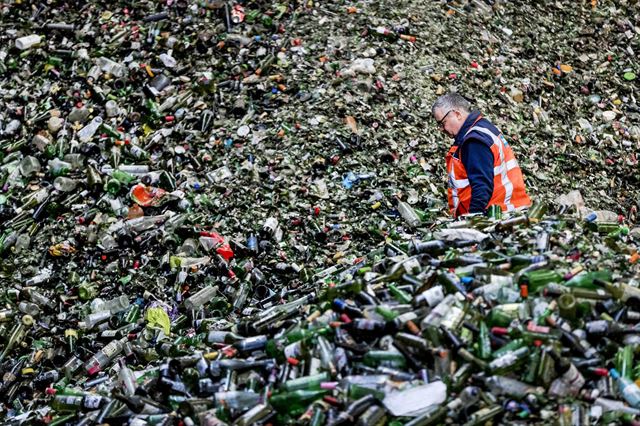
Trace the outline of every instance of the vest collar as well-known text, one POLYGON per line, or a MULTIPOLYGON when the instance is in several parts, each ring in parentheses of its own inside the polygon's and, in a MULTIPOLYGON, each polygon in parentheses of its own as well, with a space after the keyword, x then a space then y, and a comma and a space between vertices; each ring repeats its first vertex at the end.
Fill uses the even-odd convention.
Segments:
POLYGON ((466 134, 482 117, 480 111, 471 111, 459 131, 455 138, 454 145, 458 146, 461 145, 465 138, 466 134))

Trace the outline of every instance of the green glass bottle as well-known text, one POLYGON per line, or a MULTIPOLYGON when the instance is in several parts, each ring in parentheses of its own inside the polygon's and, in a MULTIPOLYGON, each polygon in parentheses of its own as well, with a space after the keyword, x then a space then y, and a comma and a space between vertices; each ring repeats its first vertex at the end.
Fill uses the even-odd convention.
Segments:
POLYGON ((265 350, 268 356, 275 358, 278 362, 282 363, 288 358, 293 358, 298 359, 303 358, 309 352, 305 340, 300 340, 287 344, 285 339, 270 339, 266 344, 265 350))
POLYGON ((20 322, 16 323, 11 331, 10 336, 8 340, 5 344, 4 349, 0 355, 0 362, 5 359, 8 354, 18 345, 21 343, 34 323, 34 319, 29 315, 24 315, 20 322))
POLYGON ((272 406, 279 412, 288 414, 294 417, 303 413, 308 405, 327 394, 328 390, 306 390, 300 389, 293 391, 276 394, 271 396, 269 400, 272 406))
POLYGON ((537 374, 541 358, 541 348, 537 345, 533 350, 530 358, 530 362, 527 364, 526 371, 523 377, 523 381, 528 383, 535 384, 537 379, 537 374))
POLYGON ((484 320, 479 322, 478 347, 477 354, 480 359, 485 360, 489 359, 491 356, 491 345, 489 333, 489 329, 484 320))
POLYGON ((519 364, 523 363, 529 356, 531 351, 528 346, 524 346, 513 351, 508 352, 490 362, 487 366, 488 370, 495 374, 499 374, 515 370, 519 364))
POLYGON ((498 358, 502 356, 507 353, 512 352, 529 344, 526 340, 522 338, 518 339, 515 339, 498 349, 493 352, 492 355, 493 358, 498 358))
POLYGON ((627 236, 628 235, 630 231, 629 227, 625 226, 620 226, 616 229, 612 231, 607 234, 607 238, 612 240, 616 240, 623 236, 627 236))
POLYGON ((112 172, 111 177, 111 178, 116 179, 123 184, 128 185, 137 179, 136 178, 136 177, 129 173, 118 169, 117 169, 112 172))
MULTIPOLYGON (((140 310, 140 306, 136 303, 135 303, 130 306, 130 307, 128 311, 124 314, 124 321, 127 323, 134 323, 139 319, 141 314, 140 310)), ((177 329, 177 328, 172 322, 171 328, 173 329, 177 329)))
POLYGON ((261 18, 261 21, 263 25, 267 27, 271 27, 274 25, 273 20, 273 19, 270 15, 264 14, 263 14, 261 18))
POLYGON ((321 426, 325 424, 326 417, 324 408, 322 406, 316 405, 313 409, 312 415, 310 420, 309 423, 310 426, 321 426))
POLYGON ((547 322, 547 318, 548 318, 553 314, 557 307, 557 302, 556 300, 552 300, 545 309, 536 320, 537 325, 545 325, 547 322))
POLYGON ((375 307, 375 312, 379 314, 387 321, 393 321, 398 315, 399 314, 387 306, 381 305, 379 305, 375 307))
POLYGON ((494 405, 494 406, 483 408, 470 415, 469 420, 464 426, 478 426, 486 424, 492 419, 502 413, 504 409, 501 405, 494 405))
POLYGON ((500 221, 495 224, 495 229, 498 231, 504 231, 509 230, 519 225, 524 224, 528 224, 529 222, 528 217, 524 215, 520 215, 522 216, 517 216, 506 219, 500 221))
POLYGON ((475 356, 465 348, 461 347, 457 349, 457 353, 459 357, 460 357, 469 363, 471 363, 476 365, 481 369, 483 369, 487 368, 487 363, 484 361, 475 356))
POLYGON ((612 277, 611 271, 607 270, 599 270, 588 272, 584 271, 572 277, 572 278, 563 284, 566 286, 572 288, 580 288, 592 290, 600 288, 597 284, 594 284, 594 280, 597 279, 601 281, 611 281, 612 277))
POLYGON ((356 400, 368 395, 372 395, 380 400, 384 399, 385 393, 377 389, 365 386, 354 384, 349 384, 347 394, 351 400, 356 400))
POLYGON ((632 345, 626 345, 618 351, 615 362, 616 368, 620 373, 621 376, 633 381, 633 372, 634 350, 632 345))
POLYGON ((109 194, 114 195, 120 192, 123 186, 128 186, 131 182, 135 180, 135 177, 125 172, 118 170, 114 170, 111 176, 107 181, 104 188, 109 194))
POLYGON ((473 364, 467 363, 458 368, 452 376, 450 381, 451 385, 451 390, 456 393, 460 392, 465 386, 474 372, 475 368, 473 364))
POLYGON ((511 266, 510 270, 516 270, 529 265, 542 262, 548 259, 546 256, 538 255, 534 256, 528 255, 521 255, 520 254, 509 257, 508 260, 511 266))
POLYGON ((411 303, 412 299, 411 295, 400 289, 394 284, 390 283, 387 287, 392 296, 399 302, 402 303, 407 304, 411 303))
POLYGON ((151 120, 149 121, 157 120, 161 118, 162 116, 161 112, 159 111, 159 107, 157 103, 150 98, 145 99, 145 106, 149 112, 149 116, 148 116, 151 120))
POLYGON ((640 288, 628 285, 628 284, 618 282, 612 283, 608 281, 594 280, 594 283, 601 285, 615 298, 621 302, 626 303, 630 300, 632 300, 636 302, 640 302, 640 288))
POLYGON ((283 389, 289 392, 300 390, 319 389, 322 382, 328 382, 331 378, 329 374, 325 372, 309 376, 305 376, 294 379, 289 380, 283 383, 283 389))
POLYGON ((550 351, 542 350, 540 354, 540 360, 538 364, 537 375, 536 373, 537 383, 535 384, 540 384, 541 386, 548 387, 555 378, 555 370, 553 360, 549 354, 550 351))
POLYGON ((111 138, 120 139, 122 138, 122 136, 119 131, 118 131, 109 125, 103 122, 101 125, 101 130, 111 138))
POLYGON ((575 296, 570 293, 565 293, 560 296, 557 300, 558 307, 560 316, 567 320, 571 321, 576 319, 577 306, 577 302, 575 296))
POLYGON ((557 271, 546 269, 540 269, 538 270, 530 271, 523 274, 520 280, 519 284, 527 284, 528 286, 529 294, 536 294, 547 285, 550 283, 557 283, 562 282, 562 277, 557 271))
POLYGON ((98 289, 96 285, 91 283, 85 282, 78 286, 78 297, 82 300, 91 300, 95 298, 98 294, 98 289))
POLYGON ((296 327, 285 334, 285 338, 288 343, 292 343, 303 340, 309 340, 319 335, 324 336, 329 336, 333 331, 332 327, 327 326, 322 327, 312 328, 304 329, 306 328, 296 327))
POLYGON ((67 424, 78 415, 74 414, 76 413, 70 413, 72 414, 67 414, 58 416, 54 416, 48 425, 51 426, 59 426, 67 424))
POLYGON ((510 304, 504 304, 498 305, 492 308, 487 319, 487 325, 492 327, 496 326, 501 327, 507 327, 513 320, 518 318, 523 305, 520 303, 514 303, 510 304))
POLYGON ((527 216, 530 223, 538 223, 546 213, 548 208, 547 204, 543 202, 536 202, 528 209, 527 216))
POLYGON ((375 350, 371 350, 366 353, 363 360, 364 364, 371 367, 384 366, 395 368, 402 368, 406 367, 406 360, 404 356, 399 352, 391 351, 375 350))
MULTIPOLYGON (((611 298, 611 294, 607 291, 601 289, 589 290, 591 289, 573 288, 567 287, 561 284, 550 283, 545 289, 545 294, 548 296, 561 296, 564 294, 571 294, 575 299, 598 300, 606 300, 611 298)), ((578 303, 578 311, 579 307, 580 303, 578 303)))
POLYGON ((448 407, 444 406, 440 406, 433 410, 429 410, 408 422, 404 423, 404 426, 431 426, 443 424, 445 423, 443 421, 447 415, 448 407))
POLYGON ((602 235, 612 233, 620 230, 620 224, 617 222, 588 222, 587 227, 592 231, 602 235))
POLYGON ((102 178, 98 171, 92 166, 88 166, 86 170, 87 181, 87 185, 91 190, 95 190, 101 187, 103 184, 102 178))

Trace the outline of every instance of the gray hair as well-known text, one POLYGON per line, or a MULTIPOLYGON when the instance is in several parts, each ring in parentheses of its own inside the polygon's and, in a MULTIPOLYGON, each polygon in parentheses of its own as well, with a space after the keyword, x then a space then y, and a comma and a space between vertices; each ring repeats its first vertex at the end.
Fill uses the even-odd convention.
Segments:
POLYGON ((434 116, 437 109, 442 109, 443 111, 454 110, 458 110, 466 113, 470 112, 471 104, 464 97, 457 93, 449 93, 439 97, 433 105, 432 109, 432 113, 434 116))

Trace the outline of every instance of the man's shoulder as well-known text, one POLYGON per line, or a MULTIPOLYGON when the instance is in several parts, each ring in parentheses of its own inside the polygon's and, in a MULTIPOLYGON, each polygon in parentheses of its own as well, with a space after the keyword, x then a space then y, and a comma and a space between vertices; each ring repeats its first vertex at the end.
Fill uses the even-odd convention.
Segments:
POLYGON ((473 144, 475 143, 485 145, 488 147, 492 146, 494 142, 491 136, 481 129, 486 129, 493 133, 492 130, 485 127, 479 127, 481 128, 474 127, 467 133, 461 145, 463 146, 473 144))
POLYGON ((488 119, 484 116, 482 119, 477 122, 475 126, 471 129, 469 130, 473 131, 477 131, 478 128, 483 129, 489 130, 492 133, 497 136, 501 133, 497 127, 488 119))

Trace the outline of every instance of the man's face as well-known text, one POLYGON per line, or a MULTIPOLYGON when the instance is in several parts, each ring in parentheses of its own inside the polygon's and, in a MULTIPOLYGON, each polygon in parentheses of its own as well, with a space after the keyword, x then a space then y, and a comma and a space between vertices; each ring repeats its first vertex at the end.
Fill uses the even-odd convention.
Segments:
POLYGON ((466 116, 459 111, 454 109, 448 110, 444 110, 439 108, 434 112, 434 117, 437 123, 439 129, 445 133, 449 136, 453 138, 457 135, 464 122, 466 116))

